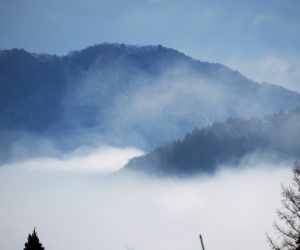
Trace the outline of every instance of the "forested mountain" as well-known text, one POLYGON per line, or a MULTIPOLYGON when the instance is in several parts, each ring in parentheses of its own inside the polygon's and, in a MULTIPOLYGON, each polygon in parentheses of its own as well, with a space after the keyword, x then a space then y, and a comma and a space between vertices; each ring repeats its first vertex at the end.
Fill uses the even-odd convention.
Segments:
POLYGON ((223 121, 231 116, 240 116, 244 117, 259 116, 275 112, 289 110, 300 104, 300 94, 271 84, 261 84, 250 80, 223 65, 195 60, 175 50, 159 46, 133 46, 118 44, 100 44, 78 51, 72 52, 65 56, 46 55, 30 53, 22 49, 16 49, 0 51, 0 133, 3 142, 0 147, 1 155, 5 155, 10 144, 24 134, 50 138, 68 144, 74 147, 83 143, 87 144, 92 140, 96 140, 103 144, 131 145, 145 149, 149 149, 160 144, 182 136, 196 126, 205 126, 214 121, 223 121))
POLYGON ((287 113, 282 112, 272 115, 266 116, 262 119, 254 118, 250 119, 232 118, 228 119, 225 123, 214 123, 210 126, 203 128, 194 130, 186 135, 182 140, 178 140, 158 148, 143 156, 131 160, 122 171, 127 170, 139 171, 159 175, 188 175, 200 173, 212 173, 219 167, 223 165, 236 166, 245 156, 259 157, 263 156, 266 159, 279 159, 283 160, 288 159, 294 161, 299 160, 300 156, 300 108, 287 113))

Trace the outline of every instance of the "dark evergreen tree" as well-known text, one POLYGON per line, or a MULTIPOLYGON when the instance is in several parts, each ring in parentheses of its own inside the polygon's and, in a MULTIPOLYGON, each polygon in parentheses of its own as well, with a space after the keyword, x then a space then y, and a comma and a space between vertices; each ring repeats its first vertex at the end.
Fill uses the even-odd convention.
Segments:
POLYGON ((27 242, 26 241, 25 246, 24 250, 44 250, 44 248, 40 242, 35 230, 35 227, 32 234, 29 234, 27 242))
POLYGON ((283 201, 282 199, 283 208, 277 212, 280 219, 284 224, 280 225, 276 223, 274 225, 275 229, 278 234, 276 240, 268 235, 268 239, 273 250, 300 250, 300 165, 297 161, 294 166, 293 171, 293 181, 292 186, 285 187, 285 186, 282 187, 282 191, 283 201))

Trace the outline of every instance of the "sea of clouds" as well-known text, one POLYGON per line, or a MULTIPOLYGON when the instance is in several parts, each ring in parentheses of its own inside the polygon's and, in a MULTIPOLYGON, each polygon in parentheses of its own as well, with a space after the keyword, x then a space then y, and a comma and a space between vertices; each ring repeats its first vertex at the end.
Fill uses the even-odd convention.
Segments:
POLYGON ((272 226, 277 217, 275 208, 280 208, 281 192, 281 183, 291 183, 291 172, 288 163, 275 163, 253 159, 244 163, 239 169, 228 168, 220 169, 215 175, 205 176, 195 176, 189 179, 171 178, 158 178, 130 173, 125 175, 111 174, 123 165, 122 159, 126 162, 128 158, 143 153, 135 149, 100 148, 78 151, 62 158, 37 158, 5 165, 0 168, 0 197, 1 201, 0 226, 0 249, 12 250, 22 249, 29 233, 36 227, 40 240, 47 250, 82 250, 86 249, 97 250, 105 249, 112 250, 132 249, 139 250, 163 250, 200 249, 199 233, 203 235, 206 249, 223 249, 238 250, 269 249, 265 232, 273 232, 272 226))

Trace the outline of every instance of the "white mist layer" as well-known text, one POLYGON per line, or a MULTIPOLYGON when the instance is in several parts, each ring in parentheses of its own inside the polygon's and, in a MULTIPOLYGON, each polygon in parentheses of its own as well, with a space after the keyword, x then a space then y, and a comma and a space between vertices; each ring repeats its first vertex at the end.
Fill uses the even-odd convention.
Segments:
POLYGON ((165 250, 200 249, 199 233, 203 234, 206 249, 216 250, 221 249, 240 250, 269 249, 266 239, 265 233, 272 230, 273 221, 277 218, 275 209, 280 207, 281 194, 281 183, 291 183, 291 172, 289 168, 269 166, 262 164, 256 167, 237 171, 225 170, 212 177, 201 177, 190 180, 179 180, 153 179, 140 176, 115 177, 109 178, 87 174, 41 171, 20 167, 0 168, 0 196, 1 202, 0 225, 0 249, 12 250, 22 249, 29 233, 36 227, 40 239, 47 250, 99 250, 103 249, 110 250, 134 249, 139 250, 165 250))
POLYGON ((132 147, 120 148, 108 146, 102 146, 98 148, 82 147, 69 154, 63 156, 59 158, 55 157, 37 157, 28 159, 21 162, 14 162, 3 166, 6 167, 20 167, 26 169, 37 170, 42 171, 46 170, 51 171, 65 171, 72 172, 76 171, 85 172, 90 172, 107 173, 116 171, 123 167, 131 158, 143 155, 143 151, 132 147))

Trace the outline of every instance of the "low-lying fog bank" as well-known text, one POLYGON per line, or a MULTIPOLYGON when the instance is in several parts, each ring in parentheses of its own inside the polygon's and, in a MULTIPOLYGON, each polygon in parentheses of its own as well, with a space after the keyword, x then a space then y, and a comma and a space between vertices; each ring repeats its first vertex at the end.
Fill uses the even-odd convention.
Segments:
MULTIPOLYGON (((166 250, 200 249, 199 233, 203 234, 206 249, 211 250, 227 249, 238 250, 269 249, 265 233, 272 230, 273 221, 277 219, 276 210, 280 206, 281 183, 290 183, 292 174, 287 164, 250 163, 240 170, 225 169, 212 176, 202 176, 189 179, 156 179, 138 175, 117 176, 113 177, 93 172, 78 171, 75 160, 71 162, 76 171, 61 171, 51 167, 52 162, 45 159, 31 165, 30 161, 26 164, 22 162, 0 168, 0 196, 1 202, 0 225, 0 249, 12 250, 22 249, 28 234, 36 227, 39 238, 47 250, 82 250, 86 249, 97 250, 124 250, 128 249, 143 250, 166 250), (48 171, 50 167, 53 171, 48 171)), ((63 160, 56 165, 62 164, 63 160)))

